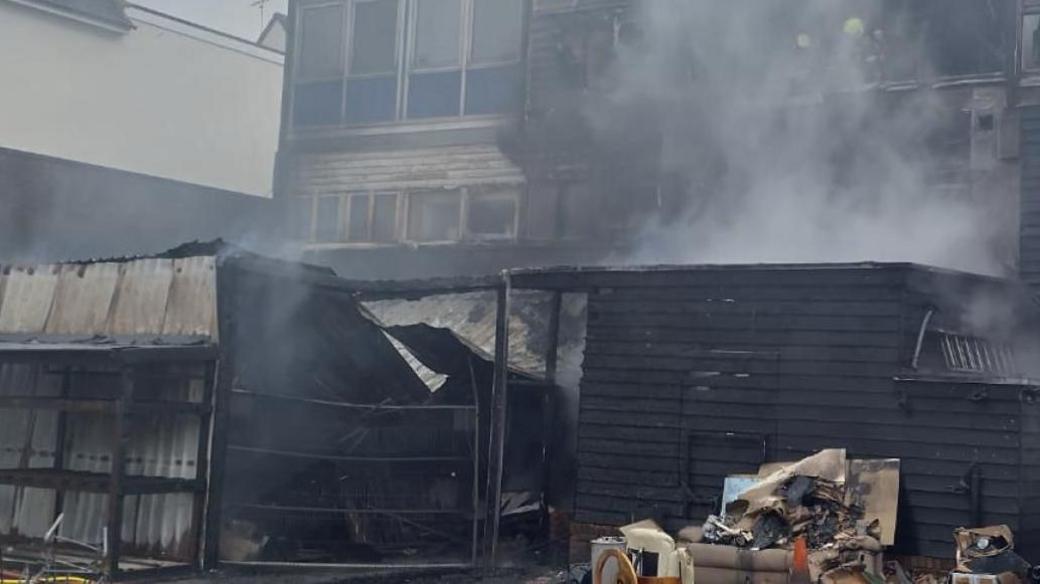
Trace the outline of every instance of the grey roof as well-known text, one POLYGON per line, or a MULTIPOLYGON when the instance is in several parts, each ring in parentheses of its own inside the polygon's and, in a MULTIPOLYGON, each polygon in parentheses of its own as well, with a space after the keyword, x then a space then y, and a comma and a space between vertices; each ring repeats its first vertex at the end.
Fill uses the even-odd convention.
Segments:
POLYGON ((107 24, 129 30, 133 26, 125 12, 125 2, 121 0, 25 0, 26 2, 39 5, 44 8, 48 8, 95 20, 107 24))

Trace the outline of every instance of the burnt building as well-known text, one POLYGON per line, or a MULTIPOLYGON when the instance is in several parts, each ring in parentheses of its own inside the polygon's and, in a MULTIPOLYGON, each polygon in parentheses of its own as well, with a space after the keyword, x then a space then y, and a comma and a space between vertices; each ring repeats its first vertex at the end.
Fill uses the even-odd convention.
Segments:
POLYGON ((396 322, 385 326, 355 300, 355 291, 327 269, 265 258, 219 244, 188 244, 160 255, 68 264, 5 266, 0 271, 0 525, 5 571, 29 567, 31 574, 159 578, 161 573, 240 565, 290 565, 302 562, 355 566, 474 566, 486 500, 501 500, 505 528, 541 517, 544 442, 540 426, 527 427, 522 420, 540 418, 545 383, 522 367, 511 368, 508 379, 529 391, 516 391, 510 405, 514 416, 493 480, 488 481, 492 359, 441 328, 396 322))
POLYGON ((1037 411, 1035 373, 1029 370, 1037 344, 1037 311, 1028 291, 1016 282, 906 264, 823 264, 522 270, 509 275, 512 288, 587 293, 588 313, 580 395, 572 550, 580 550, 590 537, 614 533, 617 527, 652 516, 674 533, 719 511, 725 476, 756 472, 763 463, 797 460, 824 448, 845 448, 851 458, 900 458, 900 494, 894 554, 952 558, 952 530, 963 525, 1008 524, 1015 532, 1019 551, 1033 562, 1040 552, 1036 533, 1037 411))
POLYGON ((356 276, 393 277, 488 273, 507 267, 584 263, 631 252, 647 229, 686 229, 683 220, 753 182, 771 184, 754 170, 792 137, 809 135, 816 144, 802 156, 823 161, 813 172, 832 190, 884 191, 878 177, 894 174, 877 152, 913 162, 913 181, 897 188, 985 208, 972 221, 993 227, 983 241, 1003 273, 1014 271, 1021 247, 1023 274, 1032 275, 1034 184, 1031 167, 1037 62, 1033 45, 1040 7, 1008 0, 948 2, 792 2, 770 8, 735 2, 674 19, 691 30, 672 39, 643 4, 622 0, 453 0, 446 2, 403 0, 317 2, 294 1, 276 191, 296 238, 303 240, 312 259, 356 276), (726 136, 750 133, 762 150, 733 149, 726 136), (651 70, 639 85, 629 77, 644 69, 651 70), (722 87, 717 94, 702 92, 705 86, 722 87))

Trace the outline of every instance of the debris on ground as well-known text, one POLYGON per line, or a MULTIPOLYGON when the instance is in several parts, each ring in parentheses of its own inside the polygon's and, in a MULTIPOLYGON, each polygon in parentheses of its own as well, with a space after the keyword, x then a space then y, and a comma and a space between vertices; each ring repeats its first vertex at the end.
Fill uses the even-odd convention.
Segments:
POLYGON ((1018 584, 1030 580, 1031 565, 1014 551, 1014 538, 1011 529, 1006 525, 958 529, 953 533, 956 546, 956 567, 952 576, 952 584, 1018 584))

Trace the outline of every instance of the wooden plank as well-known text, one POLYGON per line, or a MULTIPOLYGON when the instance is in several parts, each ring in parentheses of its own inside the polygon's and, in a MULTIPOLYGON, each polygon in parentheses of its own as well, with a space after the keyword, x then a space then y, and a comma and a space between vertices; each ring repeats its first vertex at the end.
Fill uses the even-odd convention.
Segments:
POLYGON ((720 315, 699 313, 669 314, 642 314, 626 312, 604 312, 598 310, 598 306, 589 304, 589 325, 620 327, 642 326, 669 329, 694 329, 711 331, 722 330, 744 330, 786 332, 797 331, 826 332, 897 332, 901 329, 899 319, 892 317, 789 315, 766 315, 751 313, 744 315, 720 315))
POLYGON ((855 301, 833 300, 812 301, 770 300, 745 300, 727 299, 723 301, 696 298, 654 299, 611 294, 597 297, 593 306, 595 311, 602 314, 623 313, 638 315, 645 314, 692 314, 744 316, 754 315, 767 316, 828 316, 851 317, 855 316, 886 317, 897 317, 901 315, 902 305, 894 300, 880 301, 865 300, 855 301))
POLYGON ((590 321, 587 328, 587 339, 592 340, 603 340, 611 342, 674 342, 695 344, 707 349, 731 349, 762 350, 794 346, 861 347, 899 348, 900 335, 887 332, 843 331, 751 330, 709 330, 694 328, 680 328, 639 324, 616 326, 590 321))

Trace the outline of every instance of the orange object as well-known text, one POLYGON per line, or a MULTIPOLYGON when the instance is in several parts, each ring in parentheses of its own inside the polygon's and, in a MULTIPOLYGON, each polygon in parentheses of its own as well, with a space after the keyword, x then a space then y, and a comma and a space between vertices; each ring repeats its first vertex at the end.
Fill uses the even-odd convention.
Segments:
POLYGON ((790 584, 809 584, 811 580, 808 562, 808 550, 806 541, 804 537, 799 537, 794 543, 793 557, 790 584))
POLYGON ((617 549, 607 549, 601 554, 593 571, 593 584, 643 584, 643 578, 637 578, 634 567, 624 552, 617 549), (610 558, 614 558, 617 562, 618 566, 618 575, 617 582, 602 582, 602 574, 607 562, 610 558))

